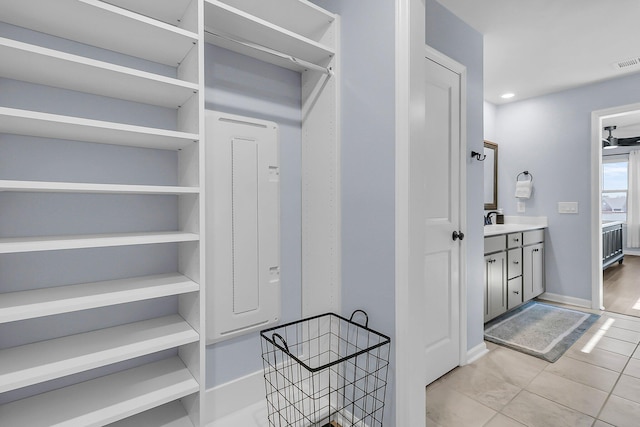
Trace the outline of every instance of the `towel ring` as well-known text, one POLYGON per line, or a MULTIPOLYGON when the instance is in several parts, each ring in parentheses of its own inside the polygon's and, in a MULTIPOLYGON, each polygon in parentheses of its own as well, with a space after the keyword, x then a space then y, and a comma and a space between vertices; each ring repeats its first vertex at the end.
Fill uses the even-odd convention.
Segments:
POLYGON ((529 181, 533 181, 533 175, 528 171, 524 171, 520 173, 517 176, 516 180, 519 181, 520 176, 523 175, 525 176, 525 181, 527 177, 529 177, 529 181))

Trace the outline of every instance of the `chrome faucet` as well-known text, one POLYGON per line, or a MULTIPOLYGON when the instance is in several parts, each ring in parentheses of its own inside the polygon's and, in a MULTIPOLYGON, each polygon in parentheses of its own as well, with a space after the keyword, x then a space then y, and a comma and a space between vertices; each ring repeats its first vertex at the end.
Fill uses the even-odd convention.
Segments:
POLYGON ((489 211, 484 218, 484 225, 492 225, 491 215, 494 214, 497 216, 500 213, 496 211, 489 211))

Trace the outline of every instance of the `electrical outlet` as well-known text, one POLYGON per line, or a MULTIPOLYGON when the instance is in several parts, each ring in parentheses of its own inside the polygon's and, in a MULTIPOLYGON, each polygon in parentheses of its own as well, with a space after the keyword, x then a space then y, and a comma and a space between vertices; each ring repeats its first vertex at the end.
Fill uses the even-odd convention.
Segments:
POLYGON ((525 213, 525 202, 519 201, 517 203, 517 213, 525 213))
POLYGON ((577 214, 578 212, 578 202, 558 202, 558 213, 563 214, 577 214))

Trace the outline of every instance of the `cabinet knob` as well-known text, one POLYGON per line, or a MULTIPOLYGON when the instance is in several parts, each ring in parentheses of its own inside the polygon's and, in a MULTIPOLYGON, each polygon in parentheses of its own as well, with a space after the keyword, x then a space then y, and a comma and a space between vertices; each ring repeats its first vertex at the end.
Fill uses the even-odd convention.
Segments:
POLYGON ((514 290, 513 293, 517 295, 519 295, 520 292, 516 290, 514 290))
POLYGON ((513 238, 514 242, 519 242, 519 238, 514 238, 514 240, 513 238))
POLYGON ((520 264, 519 263, 519 261, 515 260, 512 262, 516 265, 520 264))

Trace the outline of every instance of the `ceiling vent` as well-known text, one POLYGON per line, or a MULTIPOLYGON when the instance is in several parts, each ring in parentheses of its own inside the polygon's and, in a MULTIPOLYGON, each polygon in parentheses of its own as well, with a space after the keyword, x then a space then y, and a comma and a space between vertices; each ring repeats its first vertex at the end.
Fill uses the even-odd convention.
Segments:
POLYGON ((632 68, 640 68, 640 57, 635 57, 633 58, 627 59, 620 61, 616 62, 612 64, 615 69, 626 70, 628 70, 632 68))

